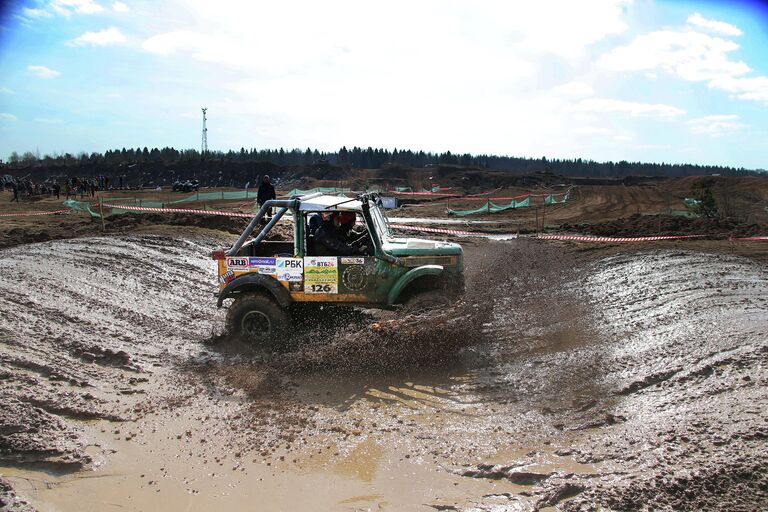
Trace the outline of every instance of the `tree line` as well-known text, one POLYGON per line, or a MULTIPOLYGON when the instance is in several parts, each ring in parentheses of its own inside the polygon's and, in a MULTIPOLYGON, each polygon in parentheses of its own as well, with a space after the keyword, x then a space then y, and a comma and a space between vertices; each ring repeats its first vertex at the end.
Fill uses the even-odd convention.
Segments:
POLYGON ((455 154, 449 151, 441 153, 407 150, 353 147, 349 149, 343 147, 335 152, 326 152, 310 149, 245 149, 224 151, 209 151, 204 154, 195 149, 151 148, 144 147, 109 150, 103 153, 58 154, 41 156, 37 153, 28 152, 21 154, 13 152, 4 166, 13 169, 33 167, 96 165, 115 166, 149 163, 157 163, 170 165, 193 161, 226 161, 242 163, 260 163, 267 162, 284 167, 331 165, 345 167, 375 169, 397 166, 415 168, 438 166, 457 166, 493 170, 504 170, 518 172, 547 172, 569 176, 679 176, 713 174, 732 175, 761 174, 766 171, 724 166, 685 164, 651 163, 622 161, 616 162, 609 161, 601 162, 585 159, 564 159, 532 158, 490 155, 455 154))

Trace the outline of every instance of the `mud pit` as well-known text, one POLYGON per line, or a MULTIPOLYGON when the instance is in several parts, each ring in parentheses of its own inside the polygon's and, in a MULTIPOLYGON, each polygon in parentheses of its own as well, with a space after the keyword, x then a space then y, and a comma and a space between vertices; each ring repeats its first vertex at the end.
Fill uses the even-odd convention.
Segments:
POLYGON ((589 258, 562 246, 523 241, 467 245, 468 293, 466 302, 443 314, 422 316, 361 313, 332 330, 309 330, 300 349, 271 357, 233 341, 211 344, 224 319, 213 300, 214 269, 206 255, 222 241, 198 236, 190 239, 150 236, 103 237, 25 245, 0 251, 0 458, 0 498, 14 511, 24 500, 39 510, 251 509, 256 504, 271 510, 417 510, 656 509, 756 510, 768 501, 766 475, 768 320, 768 274, 764 264, 729 255, 669 250, 589 258), (20 498, 10 499, 9 483, 20 498))

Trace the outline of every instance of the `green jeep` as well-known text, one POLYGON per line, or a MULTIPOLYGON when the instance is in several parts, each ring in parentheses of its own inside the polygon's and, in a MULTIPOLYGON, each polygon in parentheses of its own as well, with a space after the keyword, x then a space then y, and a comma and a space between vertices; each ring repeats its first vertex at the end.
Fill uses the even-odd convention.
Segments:
POLYGON ((463 250, 459 244, 431 240, 397 237, 391 233, 379 196, 373 193, 363 194, 354 199, 325 195, 319 193, 286 200, 271 200, 266 202, 230 249, 214 251, 211 256, 218 262, 218 308, 227 299, 234 299, 227 313, 227 326, 230 333, 257 343, 275 341, 286 335, 296 312, 312 304, 360 306, 368 308, 392 308, 401 303, 414 308, 433 307, 444 304, 463 292, 463 250), (348 245, 359 249, 353 254, 328 255, 327 251, 320 251, 314 237, 316 226, 343 212, 351 212, 362 231, 354 232, 358 239, 348 245), (273 228, 284 217, 292 221, 293 240, 265 240, 273 228), (264 225, 265 214, 277 208, 275 215, 264 225))

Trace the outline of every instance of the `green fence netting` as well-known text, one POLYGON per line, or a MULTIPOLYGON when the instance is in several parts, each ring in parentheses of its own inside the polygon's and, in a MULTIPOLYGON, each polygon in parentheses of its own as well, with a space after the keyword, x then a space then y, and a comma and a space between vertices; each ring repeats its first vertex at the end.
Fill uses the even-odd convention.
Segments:
POLYGON ((80 212, 84 212, 89 214, 93 217, 101 217, 98 213, 94 212, 91 208, 91 203, 78 201, 71 199, 67 199, 62 203, 67 207, 73 210, 80 212))
POLYGON ((288 197, 294 197, 306 195, 314 193, 332 194, 336 194, 342 197, 347 197, 343 194, 351 194, 352 190, 350 188, 322 187, 317 187, 312 189, 298 189, 296 188, 288 192, 288 197))
POLYGON ((553 194, 549 195, 544 198, 543 204, 547 205, 556 204, 562 204, 567 202, 570 196, 570 189, 562 195, 560 199, 558 199, 558 196, 553 194))
POLYGON ((517 208, 530 206, 530 197, 527 197, 520 201, 514 200, 505 205, 500 205, 488 200, 486 204, 476 209, 470 210, 455 210, 449 209, 447 210, 449 215, 460 216, 466 216, 486 213, 497 213, 517 208))
POLYGON ((148 200, 136 198, 103 198, 104 202, 116 204, 120 204, 128 206, 136 206, 158 208, 162 208, 171 203, 165 202, 148 200))
MULTIPOLYGON (((504 205, 500 205, 488 200, 484 206, 471 210, 454 210, 448 209, 448 215, 465 216, 481 214, 497 213, 523 207, 530 207, 531 195, 520 201, 513 200, 510 204, 504 205)), ((545 205, 562 204, 566 203, 570 198, 570 189, 562 194, 552 194, 545 196, 542 202, 545 205)))
POLYGON ((199 201, 229 200, 234 199, 255 199, 258 192, 256 188, 252 190, 230 191, 208 192, 193 192, 190 196, 170 202, 173 203, 177 203, 199 201))

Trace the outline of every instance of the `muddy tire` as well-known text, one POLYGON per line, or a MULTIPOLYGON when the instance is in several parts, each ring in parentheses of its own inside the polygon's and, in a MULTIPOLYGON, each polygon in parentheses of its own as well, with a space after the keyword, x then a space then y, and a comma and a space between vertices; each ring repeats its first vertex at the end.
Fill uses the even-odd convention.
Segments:
POLYGON ((248 293, 238 296, 230 306, 226 318, 227 328, 230 334, 238 336, 246 342, 256 345, 272 348, 283 345, 290 323, 290 318, 286 310, 282 309, 272 298, 259 294, 248 293))
POLYGON ((416 293, 408 298, 404 303, 407 310, 417 312, 444 308, 450 305, 452 301, 452 297, 443 290, 430 290, 416 293))

